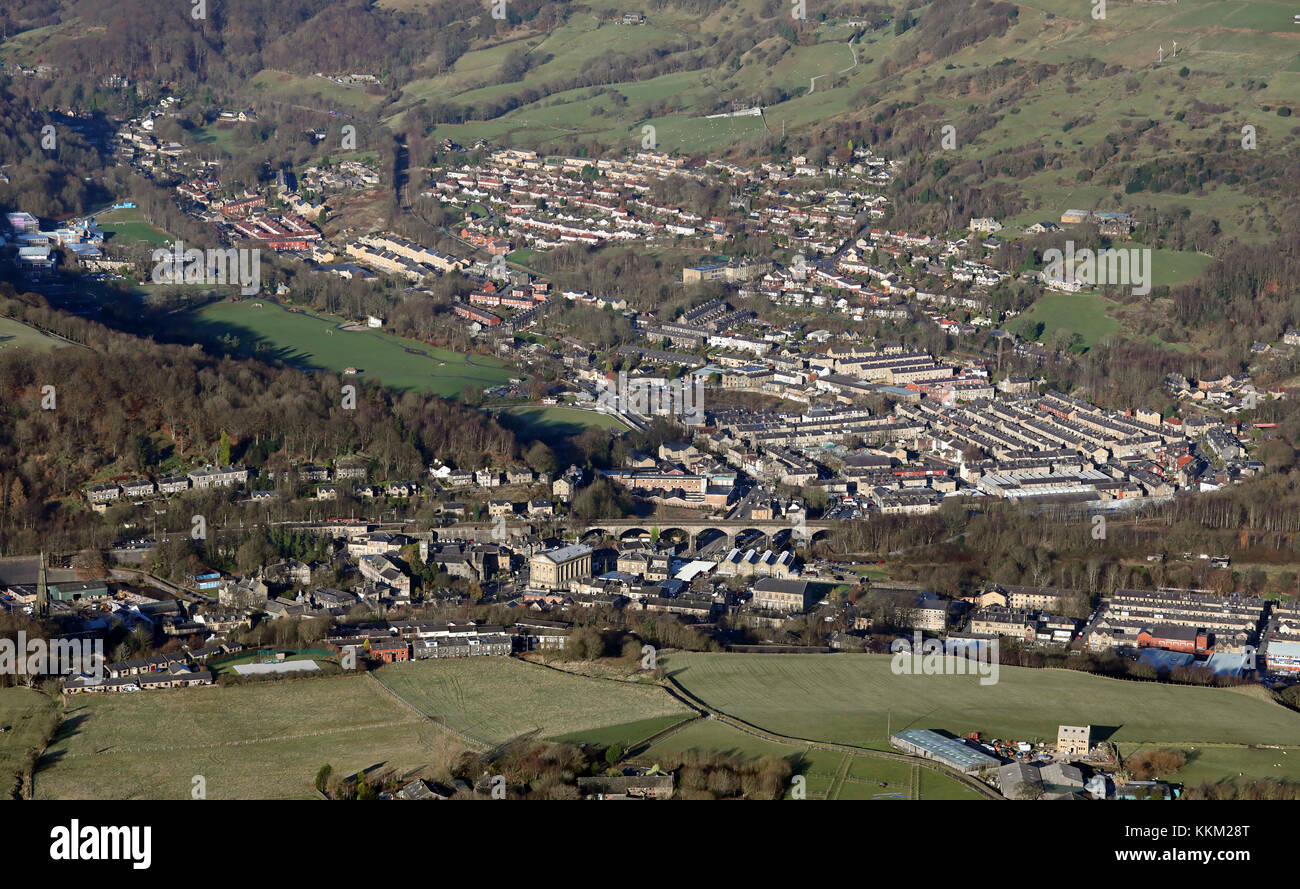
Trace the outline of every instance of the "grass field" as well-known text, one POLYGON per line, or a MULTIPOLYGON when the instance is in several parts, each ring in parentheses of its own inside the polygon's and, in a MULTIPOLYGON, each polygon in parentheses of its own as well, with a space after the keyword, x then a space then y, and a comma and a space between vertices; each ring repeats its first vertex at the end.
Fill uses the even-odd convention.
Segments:
MULTIPOLYGON (((988 40, 920 68, 921 80, 989 68, 1005 57, 1048 64, 1067 64, 1087 57, 1115 66, 1115 74, 1072 85, 1067 78, 1042 78, 996 125, 971 139, 971 154, 1008 150, 1039 140, 1065 163, 1014 182, 1029 200, 1029 210, 1011 222, 1024 225, 1042 218, 1054 219, 1066 207, 1125 209, 1116 205, 1149 204, 1167 212, 1183 206, 1221 221, 1225 234, 1248 238, 1262 237, 1260 203, 1239 189, 1210 182, 1203 190, 1142 191, 1129 195, 1104 178, 1092 179, 1093 165, 1079 162, 1085 149, 1118 132, 1136 161, 1185 161, 1195 156, 1195 145, 1205 138, 1234 137, 1243 123, 1252 123, 1282 150, 1297 137, 1294 128, 1264 109, 1269 105, 1297 106, 1300 90, 1286 72, 1299 56, 1290 9, 1270 0, 1181 0, 1177 3, 1109 4, 1105 21, 1092 21, 1090 5, 1064 0, 1019 0, 1018 23, 1002 37, 988 40), (1205 117, 1183 115, 1190 96, 1233 109, 1233 115, 1205 117), (1133 125, 1150 120, 1159 122, 1159 139, 1129 139, 1133 125), (1246 81, 1268 83, 1265 89, 1253 89, 1246 81), (1174 40, 1179 45, 1177 58, 1171 58, 1174 40), (1167 58, 1157 62, 1161 45, 1167 58)), ((967 97, 923 96, 956 115, 966 107, 967 97)))
POLYGON ((1013 327, 1025 337, 1046 342, 1057 329, 1081 336, 1083 348, 1089 348, 1121 330, 1119 322, 1109 314, 1114 304, 1097 293, 1046 293, 1033 304, 1030 309, 1015 319, 1013 327), (1043 324, 1043 332, 1035 337, 1034 331, 1038 323, 1043 324))
MULTIPOLYGON (((1139 315, 1153 311, 1149 296, 1129 294, 1126 288, 1119 288, 1119 293, 1106 295, 1099 292, 1063 293, 1046 292, 1025 312, 1010 322, 1010 328, 1025 338, 1054 344, 1054 333, 1061 330, 1068 336, 1079 336, 1071 347, 1077 351, 1092 348, 1110 336, 1134 336, 1133 330, 1125 321, 1126 315, 1135 312, 1139 315)), ((1155 249, 1151 251, 1150 283, 1154 286, 1174 285, 1191 281, 1202 275, 1212 261, 1210 257, 1191 252, 1155 249)), ((1186 351, 1194 346, 1188 343, 1168 343, 1148 334, 1145 339, 1173 351, 1186 351)), ((1147 249, 1140 243, 1128 242, 1118 249, 1147 249)))
POLYGON ((619 745, 625 749, 690 718, 690 713, 677 713, 668 716, 652 717, 621 724, 589 728, 552 737, 548 740, 577 744, 619 745))
MULTIPOLYGON (((369 94, 364 87, 343 85, 326 78, 309 75, 297 75, 286 72, 267 69, 260 72, 250 81, 250 88, 262 98, 300 106, 326 113, 330 111, 365 111, 378 105, 383 97, 369 94)), ((321 123, 328 122, 323 117, 321 123)))
MULTIPOLYGON (((656 146, 667 151, 704 151, 763 136, 768 132, 820 121, 851 110, 854 92, 871 81, 888 53, 893 34, 882 30, 849 47, 850 29, 829 27, 816 30, 814 44, 791 45, 778 38, 768 38, 742 55, 739 69, 684 70, 637 81, 559 91, 492 119, 437 126, 435 133, 465 143, 481 138, 542 148, 559 138, 580 133, 610 144, 639 149, 645 124, 655 127, 656 146), (788 96, 767 119, 757 117, 705 120, 707 113, 758 103, 759 93, 772 86, 788 96)), ((450 71, 406 85, 399 108, 454 96, 457 103, 476 108, 502 101, 529 86, 570 79, 587 64, 605 57, 639 53, 650 47, 665 55, 687 54, 690 38, 739 26, 741 15, 755 11, 757 3, 739 0, 704 18, 669 6, 653 11, 648 25, 625 27, 588 14, 575 14, 556 29, 476 49, 460 57, 450 71), (518 50, 547 60, 530 70, 525 81, 499 83, 497 73, 506 58, 518 50)), ((605 17, 618 10, 611 4, 592 6, 605 17)))
POLYGON ((25 348, 48 353, 71 344, 47 335, 35 329, 10 318, 0 317, 0 351, 13 348, 25 348))
POLYGON ((331 679, 276 681, 238 686, 79 697, 70 700, 65 719, 34 780, 37 799, 190 799, 193 776, 203 775, 209 799, 310 798, 316 795, 311 783, 318 769, 328 762, 340 776, 377 766, 434 774, 442 772, 463 746, 437 727, 409 710, 366 675, 331 679))
POLYGON ((1288 744, 1300 737, 1300 715, 1268 700, 1237 691, 1112 680, 1069 671, 1001 667, 998 683, 982 687, 975 676, 894 676, 889 655, 727 655, 672 653, 664 658, 669 672, 683 687, 714 708, 768 730, 786 735, 886 749, 888 733, 910 728, 940 729, 962 737, 972 730, 994 737, 1024 740, 1051 740, 1060 724, 1090 724, 1099 735, 1125 745, 1152 743, 1180 745, 1203 743, 1288 744))
POLYGON ((558 406, 514 406, 503 408, 501 412, 509 425, 524 436, 530 438, 551 438, 575 436, 590 427, 623 431, 627 427, 615 417, 601 413, 558 406))
POLYGON ((0 799, 9 799, 9 792, 17 787, 16 773, 22 768, 24 756, 29 749, 41 746, 45 732, 58 717, 58 704, 48 696, 30 689, 15 687, 0 689, 0 728, 6 729, 0 735, 0 799))
POLYGON ((571 736, 584 730, 623 725, 643 720, 690 713, 661 688, 581 677, 507 658, 487 657, 462 660, 427 660, 385 666, 378 675, 385 684, 409 703, 455 730, 483 743, 498 743, 530 732, 542 737, 571 736))
MULTIPOLYGON (((812 749, 806 746, 773 743, 742 732, 726 724, 712 720, 699 720, 668 736, 648 749, 634 753, 638 761, 658 762, 679 757, 688 751, 715 753, 747 760, 765 756, 778 756, 790 762, 796 775, 804 775, 808 798, 889 800, 910 798, 911 765, 907 763, 812 749)), ((980 799, 977 794, 947 776, 921 768, 921 799, 980 799)))
MULTIPOLYGON (((1268 778, 1300 782, 1300 747, 1269 749, 1191 745, 1179 748, 1187 754, 1188 763, 1176 773, 1165 777, 1190 785, 1206 782, 1217 782, 1228 778, 1245 780, 1268 778)), ((1142 750, 1143 746, 1121 745, 1121 753, 1126 756, 1142 750)))
MULTIPOLYGON (((494 744, 525 735, 573 743, 620 744, 626 748, 687 720, 691 712, 659 688, 580 677, 512 659, 486 658, 388 665, 375 674, 148 693, 73 698, 35 777, 36 798, 188 798, 196 775, 204 777, 209 798, 311 798, 314 773, 327 762, 341 775, 377 768, 442 777, 465 743, 412 710, 411 706, 480 744, 494 744)), ((671 653, 663 661, 676 680, 707 704, 774 733, 887 750, 886 729, 923 728, 1028 740, 1050 740, 1059 724, 1086 724, 1118 743, 1125 757, 1150 746, 1173 746, 1188 752, 1189 763, 1171 779, 1190 784, 1241 777, 1300 778, 1300 746, 1270 749, 1234 745, 1292 744, 1300 734, 1300 715, 1248 693, 1102 679, 1072 672, 1002 668, 997 685, 980 686, 976 678, 894 676, 888 656, 802 656, 671 653)), ((690 751, 750 759, 773 754, 789 760, 813 799, 907 799, 916 785, 922 799, 971 799, 977 796, 947 776, 899 762, 759 739, 713 719, 688 722, 646 749, 630 750, 638 761, 671 761, 690 751)), ((27 689, 0 690, 0 724, 15 728, 0 735, 0 764, 10 771, 40 736, 40 720, 54 718, 55 702, 27 689)))
POLYGON ((131 222, 127 223, 105 223, 100 226, 106 236, 106 242, 118 241, 126 244, 141 242, 151 245, 160 245, 168 243, 173 239, 166 233, 144 222, 131 222))
POLYGON ((485 356, 463 355, 372 329, 347 331, 338 328, 343 320, 299 312, 291 312, 272 302, 252 300, 214 302, 188 315, 191 331, 197 339, 215 340, 225 335, 239 338, 239 351, 267 360, 276 360, 305 369, 321 369, 341 373, 346 367, 355 367, 362 378, 379 381, 389 388, 457 397, 466 384, 478 390, 504 383, 510 375, 497 360, 485 356))
POLYGON ((171 242, 172 236, 151 224, 140 209, 120 209, 103 212, 97 215, 95 219, 96 223, 105 233, 107 243, 127 244, 141 242, 151 245, 160 245, 171 242))
MULTIPOLYGON (((1192 281, 1200 277, 1213 260, 1212 257, 1189 251, 1179 251, 1155 248, 1151 254, 1151 268, 1152 286, 1174 286, 1192 281)), ((1118 249, 1148 249, 1145 244, 1135 241, 1117 243, 1113 245, 1118 249)))

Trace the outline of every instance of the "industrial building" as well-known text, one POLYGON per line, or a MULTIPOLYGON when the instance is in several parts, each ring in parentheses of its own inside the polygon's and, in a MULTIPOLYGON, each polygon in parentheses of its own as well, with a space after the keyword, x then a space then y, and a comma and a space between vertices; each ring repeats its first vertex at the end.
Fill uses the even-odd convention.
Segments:
POLYGON ((1001 764, 999 759, 975 749, 959 740, 947 737, 931 730, 919 729, 910 729, 891 735, 890 744, 902 752, 939 762, 966 774, 973 774, 1001 764))

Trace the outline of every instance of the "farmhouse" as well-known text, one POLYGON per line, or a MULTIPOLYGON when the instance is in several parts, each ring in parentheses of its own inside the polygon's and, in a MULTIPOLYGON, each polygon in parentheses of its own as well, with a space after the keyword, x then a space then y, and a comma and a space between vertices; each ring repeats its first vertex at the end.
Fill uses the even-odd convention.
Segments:
POLYGON ((672 797, 674 790, 674 777, 673 773, 652 774, 644 773, 638 774, 627 774, 615 776, 578 777, 578 788, 584 799, 608 800, 615 799, 666 799, 672 797))
POLYGON ((1060 725, 1058 729, 1057 749, 1059 753, 1074 756, 1087 756, 1091 747, 1091 726, 1078 726, 1060 725))

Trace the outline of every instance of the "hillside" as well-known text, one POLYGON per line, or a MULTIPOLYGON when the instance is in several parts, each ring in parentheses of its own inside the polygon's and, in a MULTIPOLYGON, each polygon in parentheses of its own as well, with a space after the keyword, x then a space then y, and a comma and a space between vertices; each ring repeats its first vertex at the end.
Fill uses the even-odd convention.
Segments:
POLYGON ((934 227, 968 215, 995 215, 1021 227, 1069 208, 1125 203, 1204 216, 1225 233, 1260 240, 1292 226, 1294 181, 1299 135, 1289 115, 1300 106, 1300 27, 1292 23, 1293 8, 1275 0, 1180 0, 1168 3, 1109 1, 1104 20, 1093 19, 1091 4, 1062 0, 936 0, 930 3, 812 4, 805 20, 792 20, 789 4, 775 0, 684 0, 650 5, 643 24, 622 24, 625 8, 612 0, 510 2, 505 22, 493 20, 483 4, 397 0, 242 4, 240 15, 214 13, 195 36, 161 13, 139 26, 152 51, 125 50, 120 15, 157 6, 152 0, 20 3, 5 15, 9 38, 0 45, 3 62, 119 73, 183 89, 200 79, 215 98, 309 121, 347 114, 375 137, 385 130, 409 135, 415 163, 431 162, 442 139, 468 146, 479 140, 558 152, 619 153, 648 146, 679 153, 728 153, 751 161, 779 152, 819 154, 865 142, 912 164, 898 185, 900 222, 934 227), (377 83, 345 86, 319 73, 373 71, 377 83), (762 115, 706 119, 709 115, 756 107, 762 115), (945 191, 954 197, 951 215, 930 198, 945 191), (1244 126, 1254 127, 1255 150, 1242 148, 1244 126), (951 125, 951 155, 940 140, 951 125))

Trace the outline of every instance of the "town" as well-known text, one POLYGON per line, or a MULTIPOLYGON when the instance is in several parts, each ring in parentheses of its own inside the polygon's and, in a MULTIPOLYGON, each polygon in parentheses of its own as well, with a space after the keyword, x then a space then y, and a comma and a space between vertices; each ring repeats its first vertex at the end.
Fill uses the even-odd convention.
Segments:
MULTIPOLYGON (((954 0, 860 5, 669 0, 641 10, 601 2, 257 3, 238 9, 48 0, 0 12, 0 375, 0 774, 11 799, 1182 801, 1300 798, 1300 579, 1300 312, 1294 203, 1285 183, 1294 149, 1291 24, 1267 3, 1046 6, 954 0)), ((1112 851, 1100 828, 1133 808, 1107 805, 1070 850, 1112 851)), ((381 806, 385 848, 411 848, 381 806)))
MULTIPOLYGON (((282 467, 205 464, 100 480, 70 495, 123 528, 153 526, 152 534, 119 541, 95 580, 67 560, 33 583, 30 560, 16 560, 0 604, 9 611, 55 622, 62 634, 134 640, 99 672, 69 678, 66 695, 211 686, 222 672, 240 678, 329 675, 316 661, 264 644, 279 623, 325 663, 381 665, 461 657, 564 657, 570 636, 595 616, 629 630, 647 618, 698 651, 885 651, 890 633, 919 632, 962 643, 997 640, 1019 649, 1120 655, 1130 675, 1201 676, 1197 681, 1281 681, 1300 670, 1300 622, 1294 608, 1234 591, 1069 589, 1007 585, 976 577, 962 594, 871 576, 874 562, 834 553, 826 544, 843 522, 940 514, 992 502, 1116 522, 1182 494, 1218 490, 1267 471, 1257 452, 1273 427, 1240 421, 1241 406, 1287 396, 1237 379, 1195 387, 1181 376, 1166 383, 1181 407, 1169 416, 1140 403, 1107 409, 1049 387, 1050 367, 1071 358, 994 328, 1014 316, 991 296, 1009 277, 996 268, 995 220, 971 219, 969 239, 859 228, 855 219, 881 216, 892 164, 860 149, 848 167, 713 164, 693 168, 653 151, 595 163, 502 148, 482 164, 438 172, 424 195, 449 209, 488 208, 458 230, 463 256, 378 230, 333 246, 314 225, 330 193, 374 184, 360 165, 302 170, 303 193, 282 169, 271 192, 227 195, 211 170, 176 187, 178 204, 230 248, 254 245, 343 278, 397 277, 418 288, 447 275, 466 280, 469 291, 451 308, 498 354, 519 353, 524 373, 545 363, 563 369, 567 382, 550 385, 541 403, 607 416, 635 434, 678 430, 650 453, 629 448, 620 465, 538 469, 525 465, 455 466, 436 459, 423 477, 388 478, 360 453, 282 467), (689 302, 677 312, 637 311, 624 298, 557 286, 549 277, 513 270, 503 257, 576 243, 733 242, 739 236, 770 238, 778 249, 806 251, 789 264, 723 257, 681 271, 689 302), (196 515, 195 533, 157 531, 157 518, 195 498, 247 511, 274 506, 286 519, 263 528, 282 558, 240 566, 174 562, 158 577, 164 548, 233 532, 196 515), (678 175, 703 183, 721 171, 745 189, 735 217, 706 219, 651 200, 652 184, 678 175), (546 316, 557 300, 621 314, 632 334, 612 355, 570 331, 542 346, 517 337, 556 329, 546 316), (992 356, 961 345, 938 354, 889 337, 915 324, 932 324, 952 344, 981 332, 998 345, 992 356), (596 482, 619 489, 632 508, 614 521, 593 518, 574 501, 596 482), (875 319, 878 338, 791 322, 788 314, 811 309, 850 323, 875 319), (698 393, 689 419, 679 399, 652 397, 692 388, 698 393), (313 503, 351 517, 312 521, 313 503)), ((1165 785, 1105 783, 1106 775, 1033 754, 929 733, 903 732, 890 744, 966 775, 982 774, 1006 796, 1166 794, 1165 785)), ((25 212, 7 217, 19 265, 35 286, 54 275, 57 246, 90 269, 132 273, 103 254, 103 234, 91 216, 53 231, 25 212)), ((126 160, 187 174, 186 151, 167 151, 148 134, 152 117, 127 125, 120 152, 126 160)), ((1222 572, 1229 560, 1202 554, 1203 565, 1222 572)), ((358 327, 384 327, 373 314, 358 327)), ((1088 216, 1068 210, 1063 225, 1088 216)), ((1292 348, 1289 330, 1274 349, 1292 348)))

